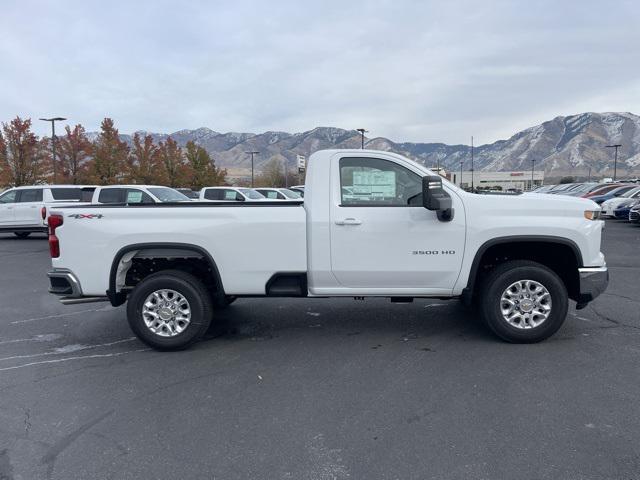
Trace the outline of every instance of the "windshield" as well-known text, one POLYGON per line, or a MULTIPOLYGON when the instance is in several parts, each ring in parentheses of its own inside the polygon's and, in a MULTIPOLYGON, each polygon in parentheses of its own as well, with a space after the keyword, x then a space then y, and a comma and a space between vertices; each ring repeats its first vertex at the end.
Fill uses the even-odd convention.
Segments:
POLYGON ((156 187, 152 188, 148 188, 148 191, 154 195, 159 200, 162 202, 170 202, 189 201, 189 198, 181 193, 171 188, 165 187, 156 187))
POLYGON ((239 191, 244 194, 247 198, 252 199, 262 199, 266 198, 265 196, 254 190, 245 188, 239 189, 239 191))
POLYGON ((578 192, 584 192, 589 191, 594 187, 598 185, 598 184, 591 183, 587 183, 582 185, 577 188, 576 188, 571 191, 578 192))
POLYGON ((285 188, 279 189, 279 191, 288 198, 293 199, 298 199, 302 198, 300 194, 300 193, 285 188))

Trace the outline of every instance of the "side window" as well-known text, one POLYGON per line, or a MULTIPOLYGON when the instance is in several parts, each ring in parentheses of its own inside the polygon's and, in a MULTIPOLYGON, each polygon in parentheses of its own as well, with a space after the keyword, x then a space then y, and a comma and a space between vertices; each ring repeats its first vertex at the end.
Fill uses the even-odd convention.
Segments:
POLYGON ((18 202, 22 203, 33 202, 41 202, 43 198, 43 191, 40 187, 36 189, 26 189, 20 190, 20 194, 19 197, 18 202))
POLYGON ((130 204, 135 203, 141 203, 146 204, 151 203, 155 203, 151 196, 141 190, 135 189, 128 189, 126 196, 126 203, 130 204))
POLYGON ((341 206, 421 206, 422 179, 419 175, 391 161, 373 158, 341 158, 340 162, 341 206))
POLYGON ((283 195, 284 194, 279 193, 277 193, 277 199, 283 200, 287 198, 283 195))
POLYGON ((110 204, 111 203, 124 203, 124 189, 120 188, 110 188, 108 189, 102 189, 99 194, 98 201, 100 203, 110 204))
POLYGON ((212 200, 220 200, 221 198, 221 191, 217 189, 209 189, 205 190, 205 196, 204 194, 205 199, 212 200))
POLYGON ((279 198, 278 192, 269 190, 265 191, 260 191, 264 196, 270 199, 275 199, 279 198))
POLYGON ((81 188, 52 188, 50 189, 53 200, 80 200, 82 196, 82 192, 81 188))
POLYGON ((0 204, 16 203, 17 192, 16 190, 13 190, 0 195, 0 204))
POLYGON ((236 201, 239 194, 233 190, 224 190, 224 200, 229 200, 236 201))

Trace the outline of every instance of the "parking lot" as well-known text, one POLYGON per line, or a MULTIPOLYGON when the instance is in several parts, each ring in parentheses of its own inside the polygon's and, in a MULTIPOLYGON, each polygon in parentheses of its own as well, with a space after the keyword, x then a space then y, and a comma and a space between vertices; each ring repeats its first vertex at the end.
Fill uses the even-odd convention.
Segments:
POLYGON ((124 309, 98 303, 65 307, 47 293, 48 248, 43 236, 20 240, 11 235, 0 235, 1 306, 0 317, 0 479, 196 478, 371 479, 474 479, 478 478, 551 479, 640 478, 640 255, 640 228, 610 220, 605 228, 603 249, 612 275, 608 291, 583 311, 572 310, 563 328, 547 342, 533 345, 511 345, 496 340, 456 301, 428 300, 396 305, 384 300, 241 299, 219 316, 207 340, 184 352, 158 354, 135 339, 126 324, 124 309))

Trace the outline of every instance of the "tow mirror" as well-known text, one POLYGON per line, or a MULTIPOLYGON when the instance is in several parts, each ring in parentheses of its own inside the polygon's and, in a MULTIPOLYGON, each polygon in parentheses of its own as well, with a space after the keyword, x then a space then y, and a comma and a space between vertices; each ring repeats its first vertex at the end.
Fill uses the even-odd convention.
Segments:
POLYGON ((423 205, 426 209, 437 212, 438 221, 449 221, 453 219, 454 213, 452 206, 452 200, 450 196, 443 187, 441 176, 426 176, 422 178, 423 201, 423 205))

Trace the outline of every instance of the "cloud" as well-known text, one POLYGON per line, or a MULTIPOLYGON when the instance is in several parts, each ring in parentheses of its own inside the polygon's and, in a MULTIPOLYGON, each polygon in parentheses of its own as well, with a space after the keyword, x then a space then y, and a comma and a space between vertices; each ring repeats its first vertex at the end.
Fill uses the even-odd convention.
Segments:
MULTIPOLYGON (((372 136, 386 136, 398 141, 437 141, 465 144, 473 133, 479 143, 504 138, 519 130, 561 114, 576 113, 586 109, 640 111, 639 80, 640 9, 633 1, 611 2, 439 2, 391 1, 349 2, 252 1, 214 2, 123 1, 95 2, 61 0, 57 2, 4 1, 0 25, 0 118, 5 121, 17 114, 24 116, 62 115, 95 130, 104 116, 112 116, 123 133, 139 129, 166 132, 203 126, 219 131, 307 130, 319 125, 349 128, 366 127, 372 136)), ((37 126, 39 133, 46 133, 46 125, 37 126)))

